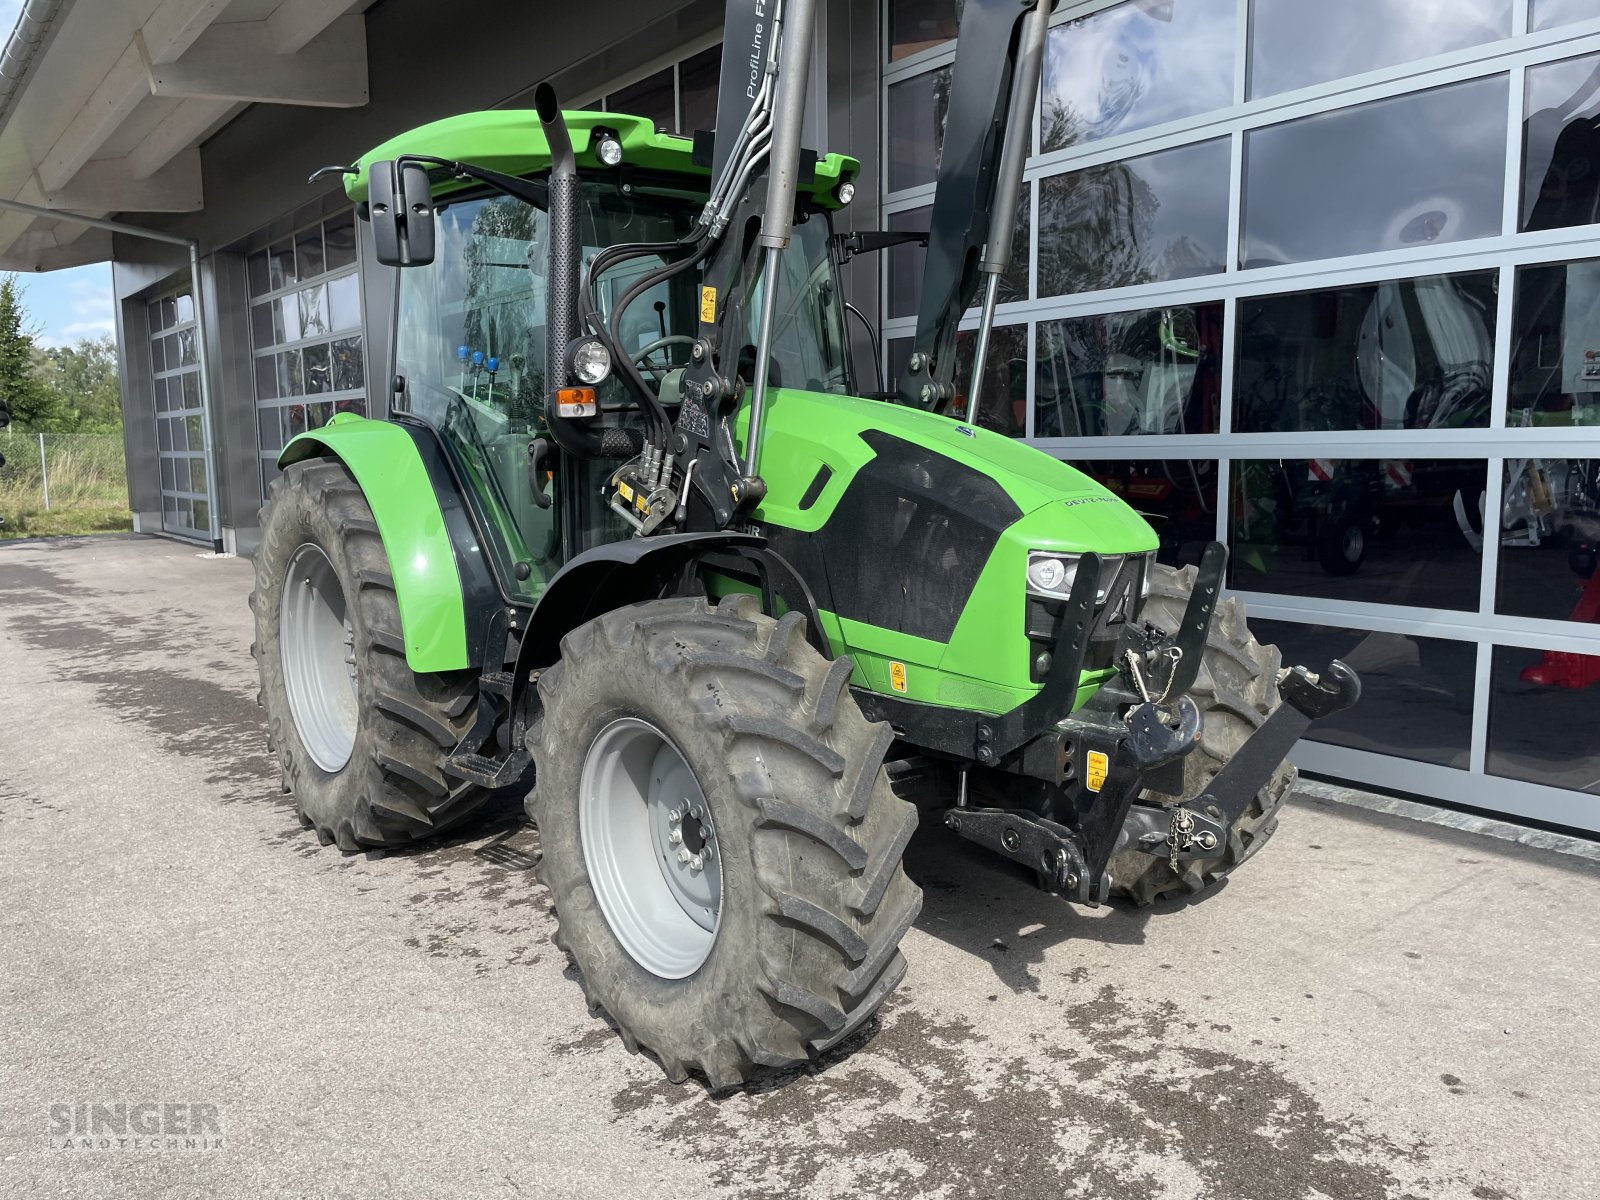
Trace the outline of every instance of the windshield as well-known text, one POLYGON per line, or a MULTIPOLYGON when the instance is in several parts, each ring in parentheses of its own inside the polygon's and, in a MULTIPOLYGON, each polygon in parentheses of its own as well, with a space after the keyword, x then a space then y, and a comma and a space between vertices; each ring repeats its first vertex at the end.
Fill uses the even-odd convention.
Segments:
MULTIPOLYGON (((547 471, 529 472, 529 442, 543 431, 547 215, 521 200, 498 194, 439 204, 437 211, 437 251, 433 265, 401 271, 396 349, 397 389, 394 411, 412 414, 438 429, 463 465, 474 500, 494 534, 491 547, 502 581, 525 599, 535 599, 568 554, 629 533, 604 507, 575 515, 576 539, 564 535, 563 488, 547 471), (543 509, 535 501, 535 484, 541 484, 554 501, 543 509)), ((783 263, 772 355, 774 385, 843 393, 847 389, 841 309, 833 289, 826 217, 816 215, 798 224, 783 263)), ((627 306, 618 332, 620 347, 635 355, 657 386, 667 369, 685 365, 698 328, 700 279, 691 271, 657 284, 627 306)), ((586 182, 582 258, 618 243, 674 243, 688 232, 699 209, 698 202, 619 194, 615 187, 586 182)), ((595 303, 608 317, 616 300, 640 276, 665 264, 652 255, 626 261, 595 282, 595 303)), ((621 421, 633 420, 631 399, 616 375, 599 388, 600 406, 621 421)), ((748 342, 755 343, 753 300, 748 342)), ((572 492, 589 496, 597 489, 586 487, 572 492)), ((548 471, 569 468, 550 460, 548 471)))

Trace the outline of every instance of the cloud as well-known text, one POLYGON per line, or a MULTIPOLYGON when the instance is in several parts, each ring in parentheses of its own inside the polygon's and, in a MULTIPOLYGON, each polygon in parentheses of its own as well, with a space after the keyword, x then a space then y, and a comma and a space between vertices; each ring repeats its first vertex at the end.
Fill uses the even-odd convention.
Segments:
POLYGON ((35 340, 43 348, 55 348, 71 344, 83 338, 114 334, 115 328, 112 287, 83 280, 71 280, 67 286, 67 306, 73 319, 45 333, 35 340))

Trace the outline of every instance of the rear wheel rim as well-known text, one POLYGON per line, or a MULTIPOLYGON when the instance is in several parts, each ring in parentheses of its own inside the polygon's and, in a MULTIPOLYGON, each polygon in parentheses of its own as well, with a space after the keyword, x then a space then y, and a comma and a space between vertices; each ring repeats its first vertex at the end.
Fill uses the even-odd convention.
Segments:
POLYGON ((301 742, 314 762, 328 773, 337 773, 347 765, 353 753, 358 723, 358 701, 352 627, 344 594, 331 561, 320 547, 307 542, 296 549, 288 564, 280 609, 279 644, 289 708, 301 742))
POLYGON ((586 868, 600 909, 616 938, 637 964, 658 977, 677 980, 693 974, 708 957, 719 927, 722 901, 721 847, 704 794, 683 754, 657 727, 639 718, 622 718, 601 729, 587 752, 581 777, 579 801, 580 835, 586 868))

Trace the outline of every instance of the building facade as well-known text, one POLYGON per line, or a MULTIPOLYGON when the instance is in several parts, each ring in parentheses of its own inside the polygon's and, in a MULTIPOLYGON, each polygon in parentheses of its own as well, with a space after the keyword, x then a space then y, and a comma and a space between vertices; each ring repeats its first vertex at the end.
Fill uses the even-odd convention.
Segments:
MULTIPOLYGON (((1231 588, 1248 601, 1256 633, 1302 663, 1341 657, 1362 672, 1367 696, 1296 752, 1306 770, 1577 829, 1600 829, 1600 319, 1600 0, 1063 0, 1053 18, 1011 276, 1005 281, 981 420, 1081 467, 1153 517, 1168 562, 1192 563, 1212 538, 1231 545, 1231 588)), ((536 82, 549 78, 569 105, 639 113, 680 132, 709 126, 715 107, 721 4, 612 2, 603 11, 488 2, 336 4, 308 45, 359 22, 367 93, 355 102, 240 96, 189 129, 203 206, 121 219, 199 241, 203 261, 198 311, 181 251, 118 234, 63 252, 45 224, 0 226, 10 263, 36 238, 35 268, 105 256, 114 260, 132 498, 141 528, 252 549, 257 511, 285 440, 343 410, 382 415, 395 288, 334 184, 305 185, 307 174, 441 114, 526 103, 536 82), (199 378, 203 329, 212 405, 206 421, 199 378)), ((861 190, 844 219, 856 228, 926 229, 956 41, 959 0, 828 1, 821 8, 807 140, 863 158, 861 190)), ((857 261, 847 285, 854 304, 880 316, 887 379, 907 357, 921 279, 915 248, 857 261)), ((309 5, 232 0, 219 17, 266 23, 309 5)))

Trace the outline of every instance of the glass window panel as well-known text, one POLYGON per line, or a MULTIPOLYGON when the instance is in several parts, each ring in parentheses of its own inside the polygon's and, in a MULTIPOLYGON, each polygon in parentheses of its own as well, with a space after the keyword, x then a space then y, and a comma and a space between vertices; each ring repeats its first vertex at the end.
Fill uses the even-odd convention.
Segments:
POLYGON ((179 295, 175 298, 176 308, 176 318, 179 324, 194 322, 195 316, 193 298, 190 294, 185 293, 179 295))
POLYGON ((367 416, 367 408, 365 399, 360 396, 339 401, 336 406, 340 413, 352 413, 359 416, 367 416))
POLYGON ((266 407, 259 410, 258 421, 259 447, 261 451, 274 453, 282 449, 285 443, 282 427, 282 409, 277 407, 266 407))
POLYGON ((256 395, 258 402, 272 400, 278 397, 276 358, 272 355, 256 357, 254 367, 256 395))
POLYGON ((1040 323, 1035 395, 1035 437, 1208 433, 1217 432, 1221 390, 1223 303, 1217 302, 1040 323))
POLYGON ((261 466, 262 492, 264 497, 272 483, 280 476, 281 472, 274 459, 263 458, 261 466))
POLYGON ((246 260, 248 289, 251 296, 258 296, 270 290, 268 256, 264 249, 248 255, 246 260))
POLYGON ((335 390, 354 390, 364 388, 364 369, 361 337, 336 340, 331 347, 332 365, 332 385, 335 390))
POLYGON ((161 486, 164 491, 176 491, 174 467, 174 459, 163 457, 160 461, 160 468, 161 486))
POLYGON ((1349 664, 1362 679, 1361 703, 1311 726, 1307 740, 1466 770, 1469 763, 1477 646, 1443 639, 1298 624, 1252 618, 1249 625, 1259 642, 1278 645, 1285 665, 1302 665, 1319 672, 1335 657, 1349 664))
POLYGON ((322 229, 320 224, 300 232, 296 237, 296 267, 297 275, 300 280, 308 280, 323 274, 326 268, 322 239, 322 229))
POLYGON ((163 339, 164 345, 163 351, 165 360, 166 371, 176 371, 182 366, 183 362, 179 340, 177 334, 172 334, 163 339))
MULTIPOLYGON (((1028 353, 1026 325, 996 326, 992 331, 976 424, 1012 437, 1024 437, 1026 426, 1028 353)), ((957 394, 953 411, 965 415, 976 349, 976 334, 974 330, 958 332, 956 347, 955 381, 957 394)))
POLYGON ((178 526, 189 529, 194 529, 191 500, 180 498, 176 502, 177 515, 176 519, 178 526))
POLYGON ((936 177, 949 103, 951 68, 947 66, 896 84, 887 89, 888 160, 887 189, 895 191, 932 183, 936 177))
POLYGON ((286 240, 275 244, 269 250, 269 283, 272 290, 292 285, 296 280, 293 242, 286 240))
POLYGON ((1498 271, 1378 283, 1288 295, 1241 298, 1238 309, 1235 429, 1240 432, 1486 427, 1491 403, 1498 271))
POLYGON ((158 434, 158 448, 162 451, 172 451, 172 422, 165 419, 158 419, 156 423, 158 434))
POLYGON ((326 289, 320 285, 313 288, 302 290, 298 295, 300 335, 307 338, 323 335, 329 332, 327 312, 326 289))
POLYGON ((149 303, 148 310, 148 320, 150 329, 153 334, 160 332, 163 328, 163 320, 160 300, 149 303))
POLYGON ((327 282, 328 304, 328 331, 333 332, 361 329, 360 281, 358 274, 352 273, 327 282))
POLYGON ((1523 268, 1517 270, 1508 407, 1510 424, 1525 427, 1600 426, 1600 259, 1523 268))
POLYGON ((1158 560, 1171 566, 1197 565, 1206 547, 1217 538, 1217 463, 1212 460, 1141 460, 1137 461, 1074 461, 1070 464, 1109 489, 1145 517, 1160 537, 1158 560))
POLYGON ((607 107, 609 111, 644 117, 653 121, 659 129, 671 131, 676 128, 674 71, 669 67, 612 94, 607 97, 607 107))
POLYGON ((1048 178, 1040 182, 1039 296, 1071 294, 1223 272, 1227 237, 1229 152, 1227 139, 1217 139, 1048 178))
POLYGON ((166 410, 168 406, 166 380, 161 378, 157 378, 152 381, 152 396, 155 409, 158 413, 166 410))
POLYGON ((307 392, 314 393, 326 392, 332 390, 331 366, 328 344, 305 347, 303 353, 304 375, 307 392))
POLYGON ((1045 152, 1110 137, 1228 106, 1233 96, 1236 0, 1189 0, 1185 3, 1132 0, 1051 30, 1043 68, 1042 145, 1045 152))
POLYGON ((356 233, 353 213, 348 212, 328 219, 324 224, 324 238, 326 269, 332 271, 356 265, 357 257, 356 233))
POLYGON ((1250 96, 1261 97, 1404 63, 1510 36, 1513 0, 1340 0, 1336 3, 1307 3, 1303 0, 1251 0, 1250 96))
POLYGON ((1500 233, 1504 194, 1507 77, 1501 75, 1380 101, 1246 133, 1242 265, 1256 267, 1458 241, 1500 233))
POLYGON ((1524 231, 1580 226, 1600 222, 1600 54, 1534 67, 1527 72, 1525 109, 1521 227, 1524 231))
POLYGON ((193 327, 180 330, 176 336, 179 348, 179 362, 185 366, 195 365, 196 361, 196 333, 193 327))
POLYGON ((194 452, 203 452, 205 448, 204 434, 201 415, 193 415, 184 418, 187 449, 194 452))
POLYGON ((189 464, 190 484, 189 490, 200 495, 207 495, 208 491, 205 468, 205 461, 203 457, 196 457, 188 460, 189 464))
POLYGON ((272 304, 256 304, 251 309, 252 345, 258 349, 265 349, 276 344, 272 308, 272 304))
POLYGON ((1600 458, 1510 459, 1505 462, 1499 578, 1497 582, 1497 611, 1508 616, 1600 624, 1600 580, 1595 569, 1600 552, 1600 458))
POLYGON ((1230 585, 1238 589, 1363 602, 1473 611, 1479 609, 1481 517, 1487 475, 1484 461, 1388 459, 1348 460, 1304 458, 1234 462, 1232 468, 1230 585))
POLYGON ((198 530, 204 531, 209 529, 209 503, 204 500, 195 500, 191 503, 193 527, 198 530))
POLYGON ((275 331, 281 344, 300 340, 304 336, 301 324, 301 310, 298 294, 290 294, 273 301, 275 331))
POLYGON ((199 392, 199 371, 186 372, 182 377, 182 390, 184 406, 190 408, 197 408, 202 407, 199 392))
MULTIPOLYGON (((1553 684, 1555 663, 1543 651, 1498 646, 1493 652, 1486 770, 1492 775, 1600 795, 1600 740, 1592 736, 1595 723, 1596 694, 1592 687, 1579 689, 1553 684)), ((1578 660, 1572 668, 1594 667, 1593 656, 1572 656, 1578 660)))
POLYGON ((277 356, 277 389, 279 397, 301 396, 305 393, 300 350, 281 351, 277 356))
POLYGON ((168 423, 171 427, 171 442, 170 449, 176 452, 186 452, 189 448, 186 433, 187 427, 183 418, 172 418, 168 423))
POLYGON ((286 436, 292 439, 307 430, 307 406, 303 403, 290 406, 283 410, 286 436))
POLYGON ((308 406, 307 422, 309 427, 315 429, 321 428, 326 425, 333 415, 335 410, 333 404, 326 402, 318 402, 308 406))
POLYGON ((158 338, 151 342, 152 371, 158 374, 167 370, 165 355, 165 340, 158 338))
POLYGON ((169 329, 175 326, 177 322, 175 297, 168 297, 160 300, 161 322, 161 328, 169 329))
POLYGON ((721 45, 694 54, 679 65, 679 100, 682 111, 678 131, 689 136, 700 130, 713 130, 715 123, 721 61, 721 45))
POLYGON ((1582 20, 1588 20, 1600 15, 1596 8, 1593 0, 1531 0, 1530 29, 1536 31, 1582 20))
POLYGON ((961 0, 889 0, 889 60, 893 62, 956 38, 962 5, 961 0))

